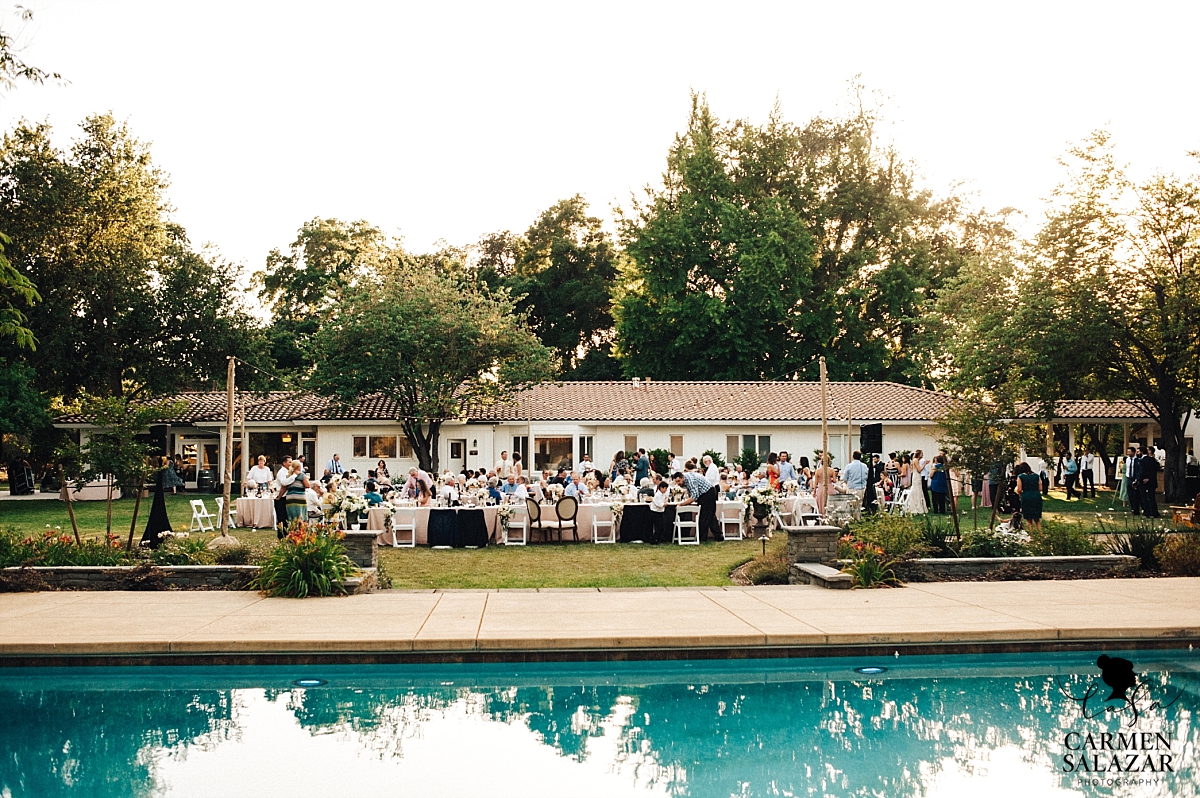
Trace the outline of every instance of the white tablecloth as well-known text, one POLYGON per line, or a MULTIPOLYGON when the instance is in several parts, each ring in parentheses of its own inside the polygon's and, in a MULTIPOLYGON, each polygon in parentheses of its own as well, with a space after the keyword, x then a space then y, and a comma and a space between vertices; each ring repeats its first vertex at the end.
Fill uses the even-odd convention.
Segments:
POLYGON ((236 500, 236 519, 238 527, 269 529, 274 528, 276 522, 273 499, 269 497, 241 497, 236 500))

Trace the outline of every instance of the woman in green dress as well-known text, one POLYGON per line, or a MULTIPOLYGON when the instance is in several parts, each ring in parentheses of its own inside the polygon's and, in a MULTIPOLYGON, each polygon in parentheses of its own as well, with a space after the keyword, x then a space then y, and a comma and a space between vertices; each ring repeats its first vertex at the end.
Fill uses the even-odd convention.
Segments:
POLYGON ((305 491, 311 486, 299 461, 293 460, 289 476, 282 481, 288 524, 295 520, 299 520, 305 518, 307 507, 307 497, 305 491))
POLYGON ((1015 470, 1017 481, 1016 491, 1020 498, 1022 518, 1040 531, 1043 507, 1043 500, 1040 490, 1040 479, 1038 475, 1033 473, 1028 463, 1019 463, 1015 470))

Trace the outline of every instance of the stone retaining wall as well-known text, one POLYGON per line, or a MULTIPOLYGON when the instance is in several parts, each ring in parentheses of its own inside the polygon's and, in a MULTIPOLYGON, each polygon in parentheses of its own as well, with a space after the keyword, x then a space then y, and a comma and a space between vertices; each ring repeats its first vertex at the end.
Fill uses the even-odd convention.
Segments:
POLYGON ((1016 565, 1052 571, 1101 572, 1119 568, 1137 568, 1139 561, 1137 557, 1126 555, 1088 555, 1084 556, 1044 556, 977 558, 923 558, 904 562, 904 569, 914 569, 933 576, 959 576, 984 574, 1009 565, 1016 565))
POLYGON ((183 589, 212 588, 241 589, 258 574, 259 567, 243 565, 194 565, 190 566, 74 566, 5 568, 2 573, 9 578, 24 576, 33 579, 40 579, 50 588, 107 590, 150 589, 176 588, 183 589))

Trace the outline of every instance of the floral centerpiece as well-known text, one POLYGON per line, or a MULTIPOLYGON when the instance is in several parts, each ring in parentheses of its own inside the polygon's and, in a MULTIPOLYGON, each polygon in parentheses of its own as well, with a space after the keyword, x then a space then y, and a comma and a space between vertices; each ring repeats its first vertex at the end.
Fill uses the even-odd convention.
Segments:
POLYGON ((794 479, 790 479, 783 482, 782 487, 787 496, 793 496, 797 494, 799 490, 799 482, 794 479))
POLYGON ((501 504, 498 508, 498 516, 499 524, 501 531, 506 530, 509 522, 517 506, 518 505, 506 504, 501 504))
POLYGON ((678 502, 683 500, 687 495, 686 489, 682 486, 671 483, 669 490, 670 500, 673 502, 678 502))
POLYGON ((549 497, 555 502, 562 498, 564 492, 564 488, 563 484, 553 483, 548 485, 546 491, 549 497))
POLYGON ((751 515, 760 520, 767 517, 771 513, 779 509, 781 502, 781 498, 778 492, 769 486, 760 486, 754 487, 741 497, 745 505, 745 519, 749 519, 751 515))

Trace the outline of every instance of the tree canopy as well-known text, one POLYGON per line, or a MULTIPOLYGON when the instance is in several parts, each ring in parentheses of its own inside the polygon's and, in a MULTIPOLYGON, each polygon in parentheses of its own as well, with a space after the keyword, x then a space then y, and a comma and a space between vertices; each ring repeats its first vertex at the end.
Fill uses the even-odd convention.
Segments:
POLYGON ((695 96, 687 129, 671 147, 661 187, 653 188, 621 218, 621 235, 630 259, 615 295, 617 353, 626 374, 678 378, 699 373, 721 379, 785 379, 815 376, 817 356, 826 355, 833 379, 890 379, 918 383, 928 382, 921 367, 929 356, 917 346, 924 307, 972 250, 978 222, 965 213, 956 197, 940 200, 917 188, 911 169, 894 150, 877 143, 875 114, 863 109, 844 119, 815 118, 802 128, 785 122, 776 107, 765 125, 718 122, 703 97, 695 96))
POLYGON ((1136 400, 1159 422, 1167 455, 1165 491, 1170 500, 1182 499, 1185 456, 1183 430, 1187 417, 1200 403, 1200 241, 1200 176, 1157 175, 1139 184, 1131 180, 1117 162, 1108 135, 1100 131, 1070 151, 1063 162, 1069 173, 1054 195, 1054 203, 1035 239, 1024 249, 1004 251, 972 265, 945 296, 940 308, 957 334, 942 338, 952 367, 950 387, 992 390, 1014 379, 1022 382, 1027 399, 1041 404, 1049 418, 1055 399, 1083 397, 1136 400))
POLYGON ((400 259, 390 262, 364 281, 341 287, 336 302, 315 335, 309 386, 318 393, 346 403, 374 395, 394 401, 397 417, 423 469, 437 470, 439 429, 446 420, 462 417, 468 407, 486 407, 531 384, 553 376, 552 354, 528 328, 528 321, 504 288, 490 289, 480 283, 463 282, 447 274, 400 259))
POLYGON ((82 135, 66 153, 52 146, 48 124, 22 124, 5 136, 0 157, 0 226, 13 240, 7 251, 16 270, 38 290, 42 299, 28 310, 29 327, 38 348, 23 356, 36 372, 38 389, 51 395, 73 397, 84 389, 99 395, 120 396, 130 389, 167 391, 220 379, 227 352, 254 356, 254 325, 242 305, 233 266, 192 250, 183 229, 171 222, 164 174, 153 164, 148 146, 135 139, 127 127, 106 115, 95 115, 81 124, 82 135))

